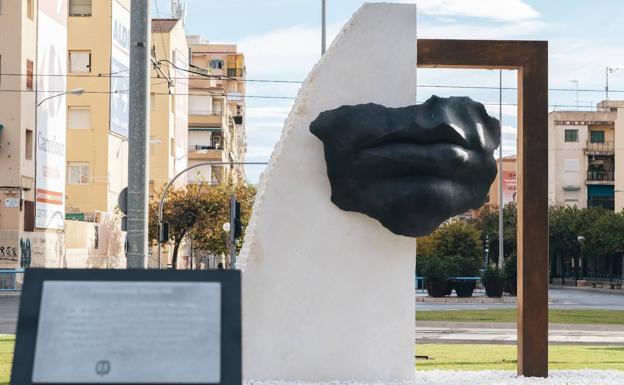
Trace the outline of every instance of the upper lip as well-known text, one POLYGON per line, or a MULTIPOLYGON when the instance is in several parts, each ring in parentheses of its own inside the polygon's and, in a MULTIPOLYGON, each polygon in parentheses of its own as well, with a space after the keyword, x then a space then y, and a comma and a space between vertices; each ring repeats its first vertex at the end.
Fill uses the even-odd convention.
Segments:
POLYGON ((369 148, 380 147, 389 144, 402 144, 400 143, 411 144, 425 145, 432 144, 454 144, 469 150, 474 150, 475 148, 464 135, 457 129, 445 123, 442 123, 438 125, 430 128, 414 127, 408 127, 393 131, 382 136, 374 140, 365 147, 369 148))

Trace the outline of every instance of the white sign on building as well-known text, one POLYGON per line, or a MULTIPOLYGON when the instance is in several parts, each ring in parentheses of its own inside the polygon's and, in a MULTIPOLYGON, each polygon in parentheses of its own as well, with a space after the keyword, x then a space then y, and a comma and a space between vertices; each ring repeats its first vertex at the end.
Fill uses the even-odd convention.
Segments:
POLYGON ((130 15, 129 11, 117 1, 113 1, 112 6, 112 42, 111 51, 110 114, 110 131, 127 138, 128 134, 129 114, 129 60, 130 38, 130 15))
POLYGON ((44 102, 37 108, 36 163, 36 228, 62 229, 64 225, 65 171, 66 129, 66 96, 58 96, 42 101, 48 97, 57 95, 66 90, 67 56, 67 0, 56 0, 54 1, 40 1, 38 10, 37 81, 37 102, 44 102))

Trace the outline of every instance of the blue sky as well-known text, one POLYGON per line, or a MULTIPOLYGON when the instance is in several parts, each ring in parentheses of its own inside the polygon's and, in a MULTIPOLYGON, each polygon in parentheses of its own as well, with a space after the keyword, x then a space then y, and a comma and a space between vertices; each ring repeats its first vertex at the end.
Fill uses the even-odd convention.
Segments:
MULTIPOLYGON (((618 0, 419 0, 418 37, 436 38, 549 40, 549 87, 575 89, 577 85, 570 80, 578 80, 579 89, 594 89, 600 92, 580 92, 578 98, 580 107, 588 109, 604 98, 605 67, 619 67, 623 69, 610 75, 608 87, 612 90, 624 90, 624 26, 620 19, 624 12, 624 1, 618 0)), ((320 55, 320 0, 231 0, 225 1, 187 0, 187 33, 201 35, 210 41, 237 43, 246 57, 247 79, 290 80, 303 80, 320 55)), ((498 116, 499 90, 480 90, 460 88, 428 88, 427 85, 486 86, 498 87, 499 71, 424 70, 418 69, 418 100, 423 101, 434 93, 441 96, 465 95, 487 104, 491 114, 498 116)), ((247 126, 248 148, 247 161, 267 161, 294 100, 249 97, 247 101, 247 126)), ((363 2, 354 0, 327 0, 328 43, 363 2)), ((516 129, 515 90, 505 90, 503 95, 503 149, 505 154, 515 154, 516 129)), ((247 83, 247 95, 295 97, 300 84, 255 83, 247 83)), ((574 109, 577 103, 576 91, 550 91, 549 102, 553 109, 574 109)), ((263 166, 248 166, 247 171, 248 179, 255 184, 263 166)), ((169 0, 156 0, 161 18, 170 15, 169 0)), ((515 72, 503 71, 503 86, 515 87, 515 72)), ((611 92, 610 99, 624 99, 624 92, 611 92)), ((413 3, 408 0, 396 2, 413 3)))

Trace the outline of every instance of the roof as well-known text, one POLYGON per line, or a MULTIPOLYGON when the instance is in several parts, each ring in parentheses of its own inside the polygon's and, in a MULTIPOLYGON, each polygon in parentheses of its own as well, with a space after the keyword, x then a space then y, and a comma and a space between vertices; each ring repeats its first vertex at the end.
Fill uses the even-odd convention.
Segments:
POLYGON ((167 33, 171 31, 175 26, 179 20, 180 19, 152 19, 152 33, 167 33))

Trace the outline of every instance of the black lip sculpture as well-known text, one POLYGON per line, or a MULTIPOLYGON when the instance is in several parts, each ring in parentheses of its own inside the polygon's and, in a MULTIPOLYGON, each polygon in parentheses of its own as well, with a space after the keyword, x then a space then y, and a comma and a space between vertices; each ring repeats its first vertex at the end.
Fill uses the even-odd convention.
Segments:
POLYGON ((497 172, 493 151, 500 143, 500 125, 498 120, 488 115, 484 106, 467 97, 442 98, 433 96, 423 104, 399 108, 390 108, 375 104, 345 106, 323 112, 310 124, 310 131, 324 143, 324 152, 331 189, 331 201, 342 210, 361 212, 375 219, 395 234, 414 237, 429 234, 446 219, 482 205, 497 172))

